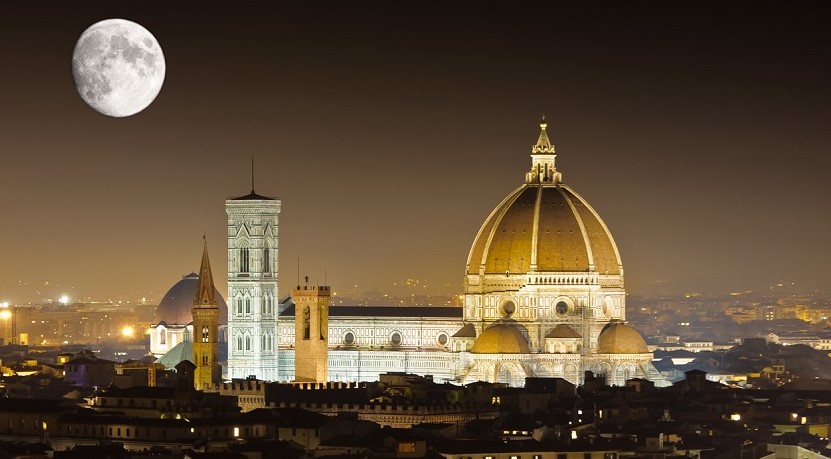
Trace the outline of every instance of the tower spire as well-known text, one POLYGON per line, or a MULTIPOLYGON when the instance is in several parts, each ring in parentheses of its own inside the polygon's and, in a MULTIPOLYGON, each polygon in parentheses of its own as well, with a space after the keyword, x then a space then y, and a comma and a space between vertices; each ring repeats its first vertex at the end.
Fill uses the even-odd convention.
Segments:
POLYGON ((203 254, 200 268, 196 294, 195 293, 194 306, 216 306, 215 288, 210 265, 205 234, 203 236, 203 254))
POLYGON ((555 152, 554 146, 551 143, 547 134, 547 122, 545 114, 542 114, 541 120, 539 125, 541 130, 539 136, 537 143, 532 147, 532 154, 554 154, 555 152))
POLYGON ((540 128, 540 133, 536 144, 532 146, 531 152, 532 162, 532 167, 530 171, 526 173, 526 183, 546 183, 557 184, 562 182, 562 174, 556 170, 555 164, 556 156, 555 146, 550 141, 547 132, 547 121, 544 113, 539 124, 540 128))

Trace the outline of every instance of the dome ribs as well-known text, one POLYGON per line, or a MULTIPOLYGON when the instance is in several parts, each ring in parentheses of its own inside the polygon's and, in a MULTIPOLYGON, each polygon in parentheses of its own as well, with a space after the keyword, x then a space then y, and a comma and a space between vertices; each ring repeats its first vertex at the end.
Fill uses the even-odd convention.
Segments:
POLYGON ((522 274, 527 273, 530 269, 532 238, 532 227, 534 219, 534 208, 536 201, 536 187, 525 187, 511 204, 505 210, 499 222, 494 229, 494 233, 487 249, 485 265, 485 273, 491 273, 522 274))

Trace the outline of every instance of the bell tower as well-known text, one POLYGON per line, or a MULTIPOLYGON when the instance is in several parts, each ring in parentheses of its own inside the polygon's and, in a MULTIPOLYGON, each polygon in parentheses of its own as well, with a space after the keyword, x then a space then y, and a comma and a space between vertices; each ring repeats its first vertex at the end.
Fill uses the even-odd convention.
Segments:
POLYGON ((302 382, 315 382, 320 383, 327 382, 328 356, 328 323, 330 296, 330 286, 324 286, 310 287, 308 283, 303 287, 298 286, 291 295, 295 305, 295 381, 302 382))
POLYGON ((278 316, 278 219, 281 208, 281 200, 258 195, 253 191, 253 177, 251 194, 226 200, 226 211, 228 218, 228 297, 228 378, 252 377, 267 381, 278 380, 277 320, 278 316))
POLYGON ((217 304, 213 279, 208 254, 206 241, 204 242, 203 253, 197 286, 194 298, 192 313, 193 317, 193 356, 196 367, 194 373, 194 387, 199 390, 203 390, 221 382, 221 368, 218 358, 219 343, 218 339, 219 319, 219 308, 217 304))

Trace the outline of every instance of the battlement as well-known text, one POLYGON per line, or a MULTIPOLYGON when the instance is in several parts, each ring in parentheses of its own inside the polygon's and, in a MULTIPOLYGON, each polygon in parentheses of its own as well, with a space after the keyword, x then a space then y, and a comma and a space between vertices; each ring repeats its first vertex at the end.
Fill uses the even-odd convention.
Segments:
POLYGON ((304 297, 327 296, 331 296, 331 290, 330 286, 299 286, 294 289, 291 296, 294 297, 304 297))

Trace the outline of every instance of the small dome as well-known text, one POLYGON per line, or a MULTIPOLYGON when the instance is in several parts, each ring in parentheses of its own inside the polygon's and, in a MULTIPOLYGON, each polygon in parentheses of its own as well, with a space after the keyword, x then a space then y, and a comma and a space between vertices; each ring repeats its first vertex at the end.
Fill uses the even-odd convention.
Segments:
MULTIPOLYGON (((156 312, 156 323, 164 321, 168 324, 187 324, 193 321, 192 312, 194 299, 196 292, 198 281, 198 275, 191 272, 170 288, 161 301, 156 312)), ((215 289, 215 295, 219 312, 219 324, 226 324, 228 315, 227 304, 219 291, 215 289)))
POLYGON ((650 353, 645 341, 641 335, 632 327, 621 322, 611 322, 604 327, 598 338, 597 354, 639 354, 650 353))
POLYGON ((475 340, 471 350, 472 353, 483 354, 526 354, 530 353, 528 341, 518 329, 504 323, 497 323, 484 330, 479 337, 475 340))

